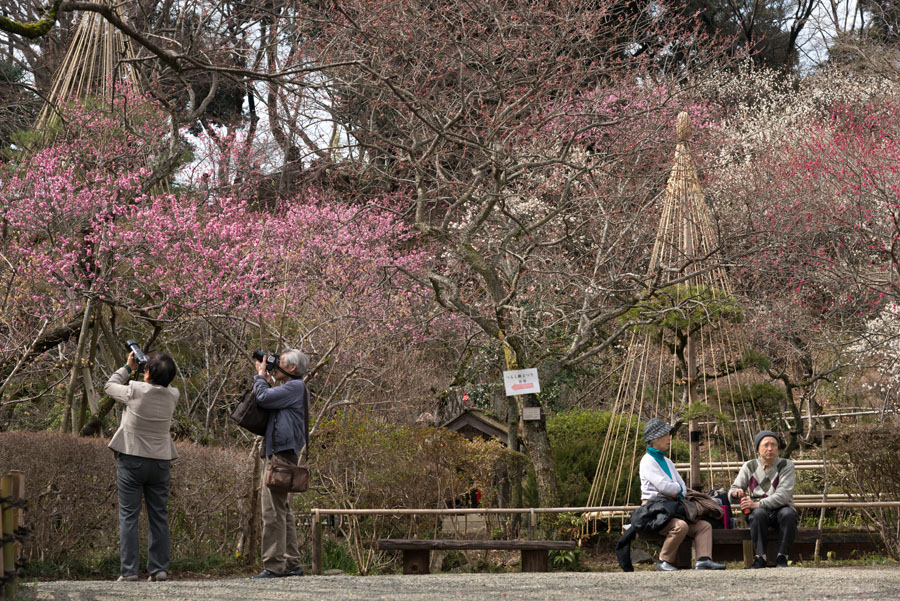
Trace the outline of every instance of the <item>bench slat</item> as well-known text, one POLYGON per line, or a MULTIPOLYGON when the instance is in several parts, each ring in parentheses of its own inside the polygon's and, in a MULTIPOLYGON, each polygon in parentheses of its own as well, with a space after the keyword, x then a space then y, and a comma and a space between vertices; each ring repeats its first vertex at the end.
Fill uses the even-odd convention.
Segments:
POLYGON ((518 550, 574 550, 576 546, 576 541, 543 541, 521 540, 450 540, 402 539, 377 539, 377 547, 381 550, 518 550))

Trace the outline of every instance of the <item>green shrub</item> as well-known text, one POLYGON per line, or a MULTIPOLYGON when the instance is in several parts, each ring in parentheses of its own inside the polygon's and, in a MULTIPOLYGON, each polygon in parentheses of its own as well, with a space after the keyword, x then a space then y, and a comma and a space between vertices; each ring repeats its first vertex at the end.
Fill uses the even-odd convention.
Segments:
POLYGON ((322 553, 322 566, 323 570, 331 570, 336 569, 348 574, 357 574, 357 568, 355 563, 346 543, 340 541, 328 539, 323 542, 322 553))
MULTIPOLYGON (((564 506, 584 506, 587 500, 610 424, 611 414, 607 411, 573 410, 552 415, 547 422, 547 430, 560 487, 560 503, 564 506)), ((624 445, 626 429, 631 428, 630 436, 632 443, 639 434, 643 426, 636 418, 618 416, 612 421, 619 430, 617 438, 615 430, 610 437, 614 448, 608 450, 616 457, 626 456, 624 445)), ((617 486, 617 497, 624 497, 625 489, 633 473, 624 473, 616 483, 609 483, 608 487, 617 486)), ((525 488, 526 499, 536 504, 536 492, 533 477, 530 477, 525 488)), ((632 483, 632 497, 639 496, 639 484, 632 483)))
MULTIPOLYGON (((482 504, 491 505, 501 481, 497 474, 521 473, 524 456, 509 450, 496 441, 470 440, 446 429, 400 426, 354 411, 345 411, 319 426, 310 455, 314 487, 306 494, 296 496, 302 507, 357 508, 433 508, 452 507, 458 499, 477 487, 482 493, 482 504)), ((374 541, 380 537, 423 537, 435 531, 439 524, 433 516, 398 517, 349 515, 338 520, 336 530, 346 541, 348 550, 360 573, 365 574, 381 568, 388 558, 373 551, 374 541)))
POLYGON ((584 552, 580 549, 576 549, 570 550, 550 550, 548 560, 551 567, 556 570, 567 571, 577 571, 583 568, 584 552))

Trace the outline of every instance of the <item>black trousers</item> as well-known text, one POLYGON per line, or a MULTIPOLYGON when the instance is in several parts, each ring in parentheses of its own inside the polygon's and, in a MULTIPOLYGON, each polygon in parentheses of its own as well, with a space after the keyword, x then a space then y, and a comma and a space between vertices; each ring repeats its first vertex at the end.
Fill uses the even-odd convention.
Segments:
POLYGON ((170 536, 167 505, 170 481, 170 461, 118 454, 117 476, 121 574, 125 576, 137 576, 139 569, 139 521, 143 497, 146 504, 148 519, 148 559, 147 568, 150 575, 169 570, 170 554, 170 536))
POLYGON ((786 506, 771 510, 760 507, 753 510, 749 517, 749 526, 755 555, 766 556, 767 537, 769 526, 777 523, 780 537, 779 553, 788 557, 796 535, 798 518, 796 511, 791 506, 786 506))

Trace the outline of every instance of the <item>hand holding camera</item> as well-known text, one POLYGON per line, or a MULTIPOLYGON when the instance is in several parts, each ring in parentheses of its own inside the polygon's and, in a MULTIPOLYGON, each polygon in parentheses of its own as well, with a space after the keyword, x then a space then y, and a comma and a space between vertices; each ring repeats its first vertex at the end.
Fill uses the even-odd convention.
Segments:
POLYGON ((279 364, 280 359, 280 355, 275 353, 270 353, 259 350, 255 350, 252 352, 252 356, 256 363, 257 371, 258 375, 266 375, 266 372, 272 372, 276 370, 279 364))
POLYGON ((126 363, 131 370, 136 372, 143 369, 147 362, 147 357, 140 348, 136 340, 130 339, 126 341, 126 348, 130 351, 126 363))

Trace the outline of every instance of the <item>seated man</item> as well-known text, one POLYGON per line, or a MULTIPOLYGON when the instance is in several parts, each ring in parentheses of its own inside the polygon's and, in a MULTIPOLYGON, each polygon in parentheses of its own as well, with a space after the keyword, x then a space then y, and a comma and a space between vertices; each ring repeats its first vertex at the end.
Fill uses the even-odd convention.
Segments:
POLYGON ((777 523, 781 537, 779 549, 776 559, 776 567, 788 567, 788 557, 796 534, 798 517, 792 503, 792 497, 795 484, 795 467, 790 460, 777 457, 781 442, 774 432, 763 430, 754 437, 754 446, 759 458, 748 460, 740 470, 729 492, 730 496, 740 500, 742 510, 746 513, 750 511, 748 519, 755 556, 752 568, 764 568, 767 564, 766 552, 767 532, 770 524, 777 523))

